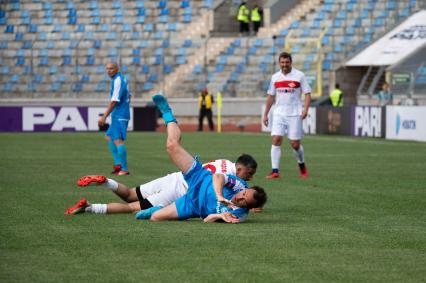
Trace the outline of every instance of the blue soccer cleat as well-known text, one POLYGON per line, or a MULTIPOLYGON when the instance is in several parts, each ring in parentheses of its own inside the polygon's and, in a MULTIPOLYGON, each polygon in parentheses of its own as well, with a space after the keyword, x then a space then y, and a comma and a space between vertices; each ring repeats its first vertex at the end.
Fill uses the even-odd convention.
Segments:
POLYGON ((176 118, 173 116, 172 111, 166 99, 163 95, 159 94, 157 94, 152 97, 152 99, 153 101, 162 114, 162 116, 166 124, 166 125, 171 122, 177 122, 176 118))
POLYGON ((136 212, 135 218, 140 220, 141 219, 150 219, 153 213, 154 213, 164 207, 160 206, 153 206, 153 207, 143 210, 142 210, 137 213, 136 212))

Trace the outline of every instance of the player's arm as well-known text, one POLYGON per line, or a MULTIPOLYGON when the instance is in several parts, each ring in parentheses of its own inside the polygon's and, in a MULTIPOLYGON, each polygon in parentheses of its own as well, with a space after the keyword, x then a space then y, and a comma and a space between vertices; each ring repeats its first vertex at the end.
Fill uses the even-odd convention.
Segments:
POLYGON ((225 184, 225 175, 219 173, 213 175, 213 187, 217 198, 219 202, 227 206, 229 205, 233 205, 233 203, 225 198, 224 199, 223 192, 223 187, 225 184))
POLYGON ((101 126, 103 126, 104 125, 107 118, 110 114, 114 108, 117 103, 117 101, 110 101, 110 102, 104 113, 102 117, 99 118, 98 124, 101 126))
POLYGON ((265 109, 263 117, 263 122, 265 126, 268 126, 269 122, 269 119, 268 115, 271 108, 275 100, 275 96, 269 95, 268 96, 266 102, 266 104, 265 109))
POLYGON ((304 119, 306 118, 308 113, 311 101, 311 93, 306 93, 305 95, 305 99, 304 108, 301 115, 301 118, 304 119))
POLYGON ((222 212, 224 213, 216 214, 211 214, 207 216, 204 220, 205 223, 210 223, 215 222, 219 220, 221 220, 227 223, 239 223, 240 221, 240 219, 236 216, 229 212, 222 212))

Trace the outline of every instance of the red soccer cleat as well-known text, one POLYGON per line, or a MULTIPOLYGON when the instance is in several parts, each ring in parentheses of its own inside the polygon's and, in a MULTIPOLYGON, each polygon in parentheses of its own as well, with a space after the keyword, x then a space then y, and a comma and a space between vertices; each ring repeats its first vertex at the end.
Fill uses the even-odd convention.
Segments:
POLYGON ((121 176, 125 175, 129 175, 130 173, 127 169, 126 171, 120 170, 118 173, 118 175, 122 175, 121 176))
POLYGON ((112 170, 111 174, 118 174, 121 170, 121 165, 114 165, 113 168, 113 172, 112 170))
POLYGON ((308 172, 306 167, 304 163, 300 164, 299 163, 300 175, 303 178, 307 178, 308 176, 308 172))
POLYGON ((280 177, 280 174, 275 172, 270 173, 272 174, 266 176, 265 178, 268 179, 276 179, 280 177))
POLYGON ((72 215, 85 212, 84 210, 89 204, 85 198, 82 198, 73 206, 67 209, 64 214, 67 215, 72 215))
POLYGON ((87 176, 84 176, 80 178, 77 182, 78 186, 82 187, 84 186, 88 186, 88 185, 93 183, 97 184, 101 184, 105 183, 107 179, 105 176, 99 175, 91 175, 87 176))

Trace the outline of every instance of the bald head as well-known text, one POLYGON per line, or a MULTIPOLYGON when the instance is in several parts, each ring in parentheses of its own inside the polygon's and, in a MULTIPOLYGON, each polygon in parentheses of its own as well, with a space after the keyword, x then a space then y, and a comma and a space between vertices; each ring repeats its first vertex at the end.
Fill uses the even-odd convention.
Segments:
POLYGON ((113 77, 117 74, 119 67, 118 69, 118 64, 113 62, 111 62, 106 64, 106 69, 108 76, 112 78, 113 77))

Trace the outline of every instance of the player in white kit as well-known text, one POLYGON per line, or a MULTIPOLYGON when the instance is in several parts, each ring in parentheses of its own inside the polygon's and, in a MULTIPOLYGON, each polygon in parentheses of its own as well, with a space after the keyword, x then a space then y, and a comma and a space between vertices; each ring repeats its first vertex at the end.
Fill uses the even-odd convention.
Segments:
MULTIPOLYGON (((141 185, 135 188, 130 188, 104 176, 87 176, 81 177, 78 181, 78 186, 98 185, 111 190, 126 203, 91 204, 84 198, 71 207, 66 210, 65 215, 86 212, 101 214, 134 213, 156 207, 164 207, 172 203, 185 194, 188 186, 181 172, 175 172, 141 185)), ((205 169, 209 170, 213 173, 222 173, 234 175, 246 181, 251 180, 257 169, 257 164, 253 157, 246 154, 242 154, 235 163, 224 159, 214 160, 202 165, 205 169)))
POLYGON ((280 177, 279 170, 279 166, 281 155, 281 147, 283 135, 287 135, 298 163, 301 177, 307 177, 308 173, 304 159, 304 149, 300 142, 303 136, 302 122, 307 116, 311 100, 311 89, 306 80, 304 73, 292 67, 292 58, 289 53, 283 52, 279 56, 280 71, 272 75, 270 85, 267 94, 268 94, 263 118, 263 122, 267 127, 269 123, 268 113, 275 101, 275 109, 272 117, 271 134, 272 138, 271 155, 272 171, 270 175, 266 176, 267 179, 274 179, 280 177), (302 93, 305 95, 305 99, 304 104, 301 98, 302 93))

